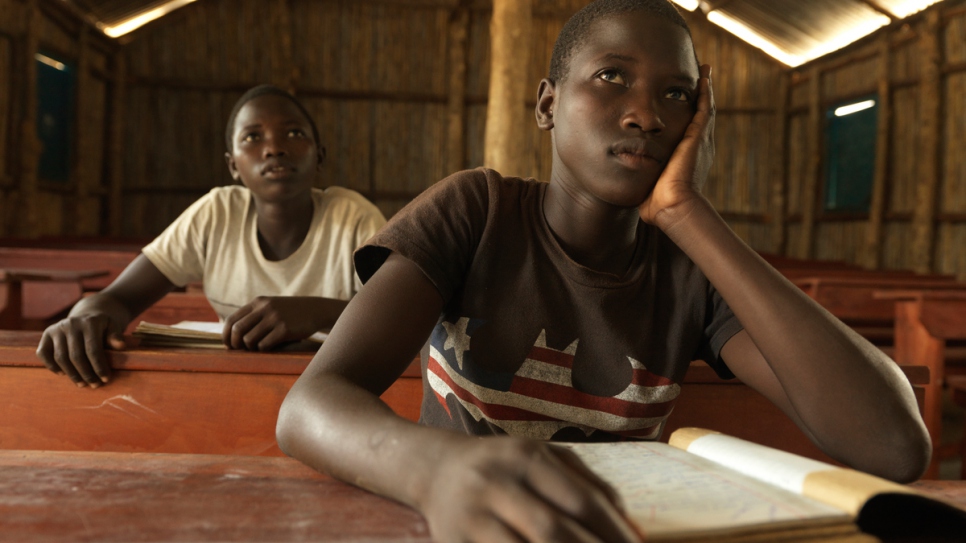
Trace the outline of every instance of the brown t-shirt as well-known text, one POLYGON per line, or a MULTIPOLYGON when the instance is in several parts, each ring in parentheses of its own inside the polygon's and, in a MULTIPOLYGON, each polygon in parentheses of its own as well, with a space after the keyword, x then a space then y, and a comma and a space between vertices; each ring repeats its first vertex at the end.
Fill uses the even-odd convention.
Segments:
POLYGON ((704 359, 723 377, 733 376, 717 355, 725 342, 742 328, 739 321, 696 266, 657 228, 640 222, 633 262, 623 277, 595 271, 573 261, 558 244, 541 211, 547 184, 532 180, 504 177, 492 170, 480 169, 456 173, 424 192, 398 214, 355 255, 357 271, 365 283, 393 250, 415 263, 438 289, 444 300, 444 310, 424 352, 422 367, 424 386, 421 423, 478 435, 506 433, 534 438, 572 441, 607 440, 618 438, 657 439, 680 391, 679 385, 692 359, 704 359))

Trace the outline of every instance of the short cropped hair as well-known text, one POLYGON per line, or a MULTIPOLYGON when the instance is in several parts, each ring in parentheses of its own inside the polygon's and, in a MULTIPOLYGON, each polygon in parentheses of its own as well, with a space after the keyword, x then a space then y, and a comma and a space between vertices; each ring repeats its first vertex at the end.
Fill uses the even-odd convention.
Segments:
POLYGON ((583 8, 569 19, 561 30, 553 47, 548 78, 554 82, 561 81, 568 76, 570 59, 577 48, 583 44, 589 28, 600 19, 616 14, 631 12, 647 12, 666 20, 685 29, 690 37, 691 33, 686 21, 669 0, 597 0, 583 8))
POLYGON ((225 135, 225 140, 227 151, 232 153, 233 149, 233 137, 235 120, 239 112, 244 105, 250 101, 256 98, 267 95, 279 96, 287 99, 293 103, 304 116, 310 125, 312 131, 312 135, 317 146, 321 146, 318 129, 313 119, 301 102, 290 93, 278 87, 267 84, 263 84, 252 88, 245 92, 235 104, 230 114, 226 128, 225 135))

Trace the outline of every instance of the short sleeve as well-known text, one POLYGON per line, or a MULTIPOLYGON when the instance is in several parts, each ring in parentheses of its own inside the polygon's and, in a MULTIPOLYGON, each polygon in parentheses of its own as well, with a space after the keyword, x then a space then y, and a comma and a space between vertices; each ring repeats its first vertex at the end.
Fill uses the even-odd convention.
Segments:
POLYGON ((212 219, 214 202, 213 192, 209 192, 190 206, 154 240, 142 249, 143 254, 174 284, 180 287, 192 282, 202 281, 204 275, 205 259, 205 247, 212 219))
POLYGON ((391 253, 395 252, 413 262, 437 288, 444 300, 450 299, 466 275, 486 225, 489 199, 488 176, 483 169, 459 172, 440 181, 425 191, 400 211, 373 237, 354 254, 356 269, 363 284, 371 278, 391 253))
POLYGON ((714 370, 718 376, 724 379, 730 379, 735 377, 724 361, 720 356, 721 349, 733 336, 742 330, 743 326, 731 310, 727 303, 709 282, 708 289, 705 334, 707 340, 694 358, 706 361, 714 370))

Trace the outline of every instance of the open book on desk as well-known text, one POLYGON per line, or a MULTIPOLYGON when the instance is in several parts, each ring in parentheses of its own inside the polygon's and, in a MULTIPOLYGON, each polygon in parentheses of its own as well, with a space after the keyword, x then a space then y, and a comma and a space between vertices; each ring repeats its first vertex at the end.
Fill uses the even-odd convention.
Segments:
MULTIPOLYGON (((212 348, 221 349, 225 348, 222 338, 224 323, 216 322, 182 321, 173 325, 165 325, 141 321, 132 334, 140 340, 140 346, 161 346, 195 348, 212 348)), ((328 337, 326 332, 317 332, 304 341, 320 344, 328 337)))
POLYGON ((564 444, 621 494, 628 516, 649 541, 771 542, 776 541, 895 541, 966 541, 966 511, 880 478, 823 463, 707 430, 684 427, 673 433, 668 444, 657 442, 588 443, 564 444))

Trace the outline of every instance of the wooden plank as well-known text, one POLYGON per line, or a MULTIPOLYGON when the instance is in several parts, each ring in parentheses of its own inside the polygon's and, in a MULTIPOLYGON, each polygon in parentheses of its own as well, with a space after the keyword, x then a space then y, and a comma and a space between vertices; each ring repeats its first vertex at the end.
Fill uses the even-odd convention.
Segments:
POLYGON ((109 201, 108 206, 108 224, 110 235, 117 237, 123 235, 123 208, 124 172, 123 162, 124 144, 124 106, 126 98, 126 62, 124 53, 118 53, 113 56, 114 70, 110 106, 110 126, 107 139, 109 149, 107 156, 109 201))
POLYGON ((893 104, 891 99, 890 78, 891 56, 888 35, 884 33, 879 41, 879 53, 878 110, 874 173, 868 223, 859 263, 869 269, 879 269, 881 261, 883 218, 887 205, 887 185, 889 178, 888 172, 890 161, 891 121, 893 104))
POLYGON ((938 476, 938 463, 950 449, 942 447, 942 398, 947 356, 946 340, 966 340, 966 299, 960 298, 947 299, 919 297, 911 300, 900 300, 896 302, 895 341, 895 360, 900 363, 919 364, 929 367, 933 379, 925 392, 923 418, 933 442, 933 459, 924 478, 934 478, 938 476))
POLYGON ((0 528, 0 540, 27 543, 42 541, 310 541, 431 543, 428 526, 420 514, 403 505, 330 478, 293 459, 240 456, 117 453, 61 453, 46 451, 0 451, 0 500, 5 512, 0 528))
POLYGON ((90 115, 91 91, 89 31, 82 25, 79 29, 80 35, 78 41, 76 88, 76 109, 74 113, 73 148, 69 182, 74 192, 73 205, 67 210, 69 230, 60 232, 64 234, 68 231, 89 233, 98 231, 99 217, 91 217, 85 210, 90 190, 89 181, 84 175, 84 164, 91 156, 89 152, 90 147, 89 142, 97 128, 88 121, 90 115))
POLYGON ((484 140, 484 165, 507 175, 528 176, 527 137, 529 119, 522 117, 520 113, 529 91, 528 64, 520 59, 530 59, 530 39, 532 24, 532 0, 494 0, 490 30, 491 64, 489 86, 489 93, 484 140))
MULTIPOLYGON (((96 389, 74 387, 66 378, 46 370, 35 354, 41 333, 0 331, 0 410, 0 449, 32 449, 263 455, 282 455, 274 440, 275 421, 284 396, 312 358, 314 352, 280 352, 262 353, 230 350, 138 348, 108 352, 115 373, 110 384, 96 389)), ((381 398, 401 416, 417 421, 422 394, 418 363, 414 363, 381 398)))
POLYGON ((25 64, 24 77, 22 88, 24 109, 20 127, 20 164, 21 214, 20 224, 21 232, 27 236, 37 236, 39 224, 38 172, 41 147, 36 130, 38 101, 37 94, 37 71, 34 57, 38 50, 41 21, 41 15, 37 0, 29 0, 25 7, 26 11, 24 47, 21 54, 22 60, 25 64))
POLYGON ((781 74, 778 97, 778 108, 776 112, 776 131, 777 135, 772 152, 771 168, 773 179, 771 190, 771 216, 770 225, 772 229, 772 251, 776 254, 785 254, 787 242, 786 208, 788 186, 787 179, 787 168, 788 152, 787 148, 788 128, 788 104, 790 97, 790 76, 786 74, 781 74))
POLYGON ((107 286, 136 258, 140 251, 134 250, 80 250, 24 247, 0 247, 0 268, 40 269, 49 272, 53 270, 78 271, 87 270, 107 270, 107 275, 84 277, 81 284, 85 290, 98 290, 107 286))
POLYGON ((931 9, 926 15, 926 27, 920 42, 922 73, 919 100, 919 136, 916 203, 912 226, 913 242, 912 246, 914 269, 922 273, 929 273, 933 267, 935 243, 935 218, 941 171, 939 157, 941 130, 941 115, 942 77, 940 68, 942 63, 942 50, 939 23, 940 11, 931 9))
POLYGON ((823 120, 821 100, 821 73, 817 67, 810 69, 809 84, 810 105, 807 128, 807 138, 808 156, 801 197, 802 201, 802 219, 800 239, 797 252, 794 256, 801 258, 812 258, 813 254, 816 207, 816 200, 820 188, 822 145, 823 139, 822 134, 823 120))
POLYGON ((448 62, 449 76, 448 81, 447 130, 446 173, 463 170, 466 166, 465 152, 466 138, 465 132, 466 122, 466 84, 467 54, 469 23, 469 13, 467 9, 460 7, 452 13, 449 25, 448 56, 448 62))

